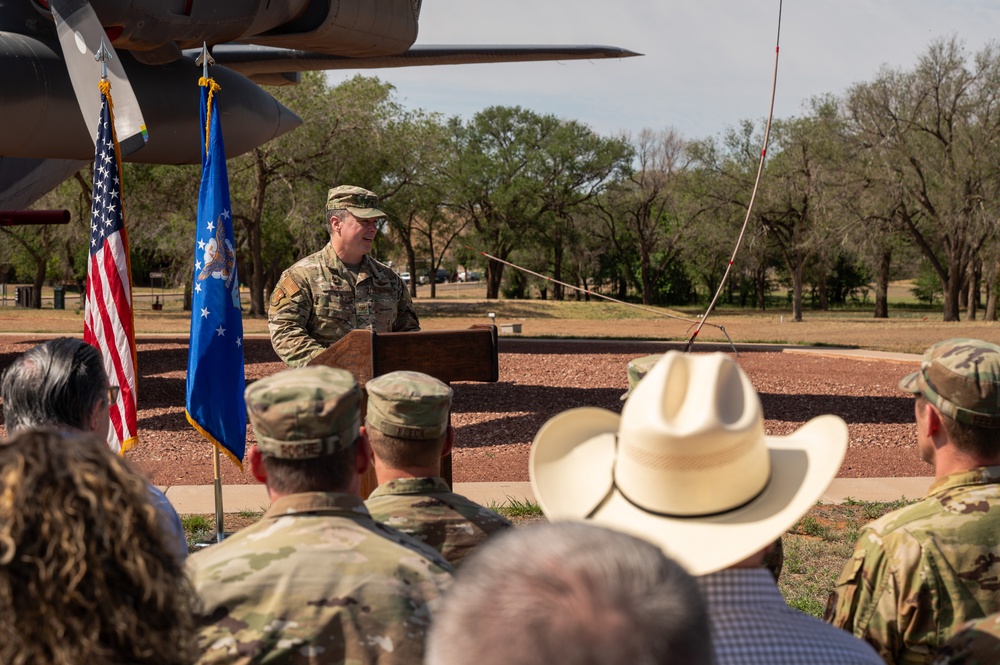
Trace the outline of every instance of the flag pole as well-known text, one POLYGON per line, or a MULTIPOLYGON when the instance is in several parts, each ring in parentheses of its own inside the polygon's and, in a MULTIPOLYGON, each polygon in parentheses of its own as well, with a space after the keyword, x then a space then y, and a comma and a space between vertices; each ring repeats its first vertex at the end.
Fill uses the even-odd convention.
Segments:
POLYGON ((216 517, 216 542, 222 542, 225 537, 221 474, 220 453, 218 447, 213 446, 214 456, 213 455, 214 467, 214 486, 216 517))
MULTIPOLYGON (((221 462, 220 452, 218 446, 213 446, 214 485, 214 489, 216 516, 216 538, 217 542, 222 542, 225 537, 224 528, 224 517, 221 472, 221 462)), ((207 43, 203 41, 203 46, 201 54, 195 63, 202 67, 203 78, 208 79, 208 67, 215 64, 214 60, 211 56, 207 48, 207 43)), ((209 137, 206 134, 206 143, 209 137)))

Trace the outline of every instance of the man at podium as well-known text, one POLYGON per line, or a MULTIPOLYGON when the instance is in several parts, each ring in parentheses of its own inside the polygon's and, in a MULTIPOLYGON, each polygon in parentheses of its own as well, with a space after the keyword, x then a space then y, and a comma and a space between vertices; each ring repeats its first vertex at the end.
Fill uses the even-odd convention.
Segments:
POLYGON ((331 242, 321 250, 299 261, 283 273, 271 296, 268 317, 272 346, 280 358, 292 367, 302 366, 353 329, 367 329, 376 332, 419 331, 419 322, 405 283, 393 270, 370 256, 373 242, 387 214, 378 209, 378 195, 361 187, 342 185, 329 190, 325 213, 331 232, 331 242))

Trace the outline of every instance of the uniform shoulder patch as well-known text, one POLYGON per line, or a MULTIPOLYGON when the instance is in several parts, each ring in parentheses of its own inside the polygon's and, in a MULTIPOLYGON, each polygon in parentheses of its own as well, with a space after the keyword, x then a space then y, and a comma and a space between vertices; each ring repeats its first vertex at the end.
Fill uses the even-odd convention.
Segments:
POLYGON ((294 282, 291 277, 286 275, 280 281, 272 291, 270 301, 271 306, 277 306, 285 300, 290 298, 300 291, 299 285, 294 282))

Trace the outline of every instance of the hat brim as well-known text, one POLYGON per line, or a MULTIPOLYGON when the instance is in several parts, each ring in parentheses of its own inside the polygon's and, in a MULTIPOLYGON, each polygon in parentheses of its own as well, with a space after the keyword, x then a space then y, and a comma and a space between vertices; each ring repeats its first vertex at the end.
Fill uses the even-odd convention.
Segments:
POLYGON ((528 463, 533 493, 549 520, 587 520, 651 541, 695 575, 703 575, 731 566, 762 550, 790 529, 820 498, 840 469, 847 447, 848 431, 843 419, 829 415, 816 417, 788 436, 765 436, 771 464, 771 476, 763 491, 745 505, 724 513, 700 517, 679 517, 650 513, 629 502, 614 485, 613 471, 619 416, 603 409, 587 408, 566 411, 547 422, 535 437, 528 463))
POLYGON ((899 381, 898 386, 901 390, 911 394, 919 394, 922 392, 919 380, 922 375, 922 371, 918 369, 918 371, 908 374, 899 381))
POLYGON ((386 213, 376 208, 363 208, 347 207, 346 209, 357 218, 362 219, 384 218, 387 217, 386 213))

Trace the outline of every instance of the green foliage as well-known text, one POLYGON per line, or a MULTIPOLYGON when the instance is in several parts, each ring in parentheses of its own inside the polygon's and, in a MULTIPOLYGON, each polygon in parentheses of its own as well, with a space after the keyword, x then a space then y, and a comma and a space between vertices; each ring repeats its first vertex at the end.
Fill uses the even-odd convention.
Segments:
POLYGON ((492 502, 486 507, 508 518, 531 517, 542 516, 542 511, 538 504, 528 500, 521 500, 508 496, 504 503, 498 504, 492 502))
POLYGON ((922 266, 915 279, 910 291, 920 302, 924 303, 928 306, 933 306, 940 301, 942 294, 942 287, 941 282, 936 273, 928 266, 926 262, 922 262, 922 266))
MULTIPOLYGON (((413 273, 460 265, 484 271, 488 297, 526 297, 539 287, 554 300, 568 295, 560 285, 511 276, 500 263, 482 260, 479 251, 505 259, 528 256, 532 269, 566 283, 600 289, 622 300, 679 305, 705 300, 717 290, 743 228, 761 154, 764 125, 748 119, 710 139, 690 140, 670 131, 644 130, 636 136, 601 136, 582 123, 514 106, 487 107, 467 121, 403 106, 390 83, 358 74, 333 85, 326 73, 308 72, 299 84, 271 89, 276 98, 303 118, 303 126, 228 162, 240 277, 250 287, 252 312, 263 315, 265 294, 285 267, 329 241, 323 206, 327 189, 336 184, 361 184, 379 193, 390 220, 376 246, 377 255, 413 273)), ((957 318, 958 301, 971 271, 982 265, 985 284, 992 284, 1000 216, 999 124, 981 121, 995 116, 995 91, 1000 85, 1000 46, 989 45, 970 57, 957 39, 933 42, 913 67, 883 70, 839 96, 825 95, 809 101, 801 116, 775 119, 761 186, 721 302, 730 306, 768 308, 777 279, 786 282, 795 320, 811 292, 814 307, 868 307, 871 282, 911 277, 920 263, 914 294, 927 308, 943 304, 946 320, 957 318)), ((144 286, 150 270, 166 272, 168 285, 181 286, 190 280, 200 167, 126 164, 123 193, 135 285, 144 286)), ((36 207, 70 209, 72 222, 64 227, 0 229, 0 271, 19 282, 82 284, 86 273, 91 179, 90 166, 49 193, 36 207)), ((883 288, 878 290, 880 312, 889 314, 883 288)))

